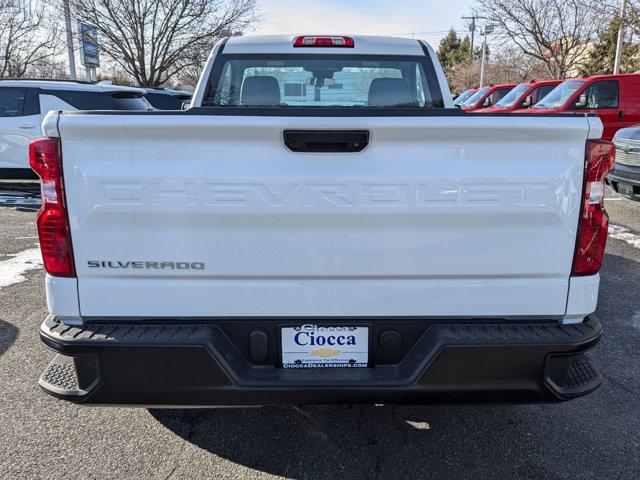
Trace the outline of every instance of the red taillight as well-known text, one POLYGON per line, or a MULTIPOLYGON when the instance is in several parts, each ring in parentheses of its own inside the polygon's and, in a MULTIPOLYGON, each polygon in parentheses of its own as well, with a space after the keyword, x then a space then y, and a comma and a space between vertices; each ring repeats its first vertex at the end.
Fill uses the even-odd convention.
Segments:
POLYGON ((41 250, 46 271, 52 276, 75 277, 75 271, 68 219, 65 204, 59 138, 43 138, 34 140, 29 145, 30 163, 31 167, 41 179, 42 205, 37 217, 37 226, 41 250))
POLYGON ((572 272, 572 276, 583 276, 596 274, 600 268, 604 254, 608 230, 608 216, 603 206, 604 196, 604 179, 612 167, 615 159, 615 149, 611 142, 599 140, 592 140, 587 142, 582 205, 580 214, 572 272))
POLYGON ((299 36, 294 41, 294 47, 313 47, 336 48, 354 48, 354 42, 353 38, 344 36, 299 36))

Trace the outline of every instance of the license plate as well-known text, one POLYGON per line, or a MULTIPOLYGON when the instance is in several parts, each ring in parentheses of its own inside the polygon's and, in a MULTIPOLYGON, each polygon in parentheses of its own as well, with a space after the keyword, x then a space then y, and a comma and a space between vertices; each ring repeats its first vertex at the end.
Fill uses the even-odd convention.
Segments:
POLYGON ((290 327, 281 328, 282 364, 284 368, 363 368, 368 366, 369 328, 364 326, 329 326, 310 324, 290 327))

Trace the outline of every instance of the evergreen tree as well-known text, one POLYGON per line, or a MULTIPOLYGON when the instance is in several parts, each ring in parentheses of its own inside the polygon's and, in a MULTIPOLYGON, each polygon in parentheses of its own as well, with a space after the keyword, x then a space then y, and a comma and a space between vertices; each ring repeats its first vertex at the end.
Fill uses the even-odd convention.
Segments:
POLYGON ((437 53, 438 58, 446 74, 449 73, 453 68, 457 62, 457 53, 461 46, 461 42, 454 28, 452 27, 446 36, 440 41, 437 53))
POLYGON ((471 46, 470 37, 467 35, 460 43, 457 58, 459 63, 471 57, 471 46))
POLYGON ((451 28, 447 35, 440 41, 437 53, 438 58, 447 76, 451 74, 457 65, 469 61, 472 57, 470 39, 467 35, 462 41, 458 36, 455 30, 451 28))
MULTIPOLYGON (((613 73, 618 32, 620 25, 620 19, 617 14, 609 24, 598 36, 598 40, 593 48, 590 52, 585 63, 580 69, 580 73, 586 76, 600 74, 608 74, 613 73)), ((636 44, 623 44, 621 69, 621 73, 634 73, 640 70, 640 45, 636 44)))

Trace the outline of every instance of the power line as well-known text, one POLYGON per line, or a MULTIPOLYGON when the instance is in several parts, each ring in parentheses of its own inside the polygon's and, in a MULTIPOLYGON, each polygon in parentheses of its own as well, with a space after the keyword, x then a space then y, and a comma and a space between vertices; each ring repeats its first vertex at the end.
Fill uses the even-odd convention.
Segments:
MULTIPOLYGON (((431 31, 419 32, 415 32, 396 33, 390 35, 392 36, 400 36, 419 35, 440 34, 448 33, 451 29, 447 30, 431 31)), ((455 29, 453 30, 457 33, 461 33, 461 30, 457 30, 455 29)))

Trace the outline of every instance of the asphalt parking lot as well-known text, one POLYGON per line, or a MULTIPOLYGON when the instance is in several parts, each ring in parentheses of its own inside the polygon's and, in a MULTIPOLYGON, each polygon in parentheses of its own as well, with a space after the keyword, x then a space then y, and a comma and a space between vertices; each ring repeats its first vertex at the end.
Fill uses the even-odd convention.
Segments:
POLYGON ((640 479, 640 258, 640 205, 609 195, 606 203, 613 226, 602 275, 598 313, 605 330, 604 338, 591 356, 603 375, 605 383, 596 393, 568 403, 549 405, 445 406, 415 407, 393 406, 337 406, 204 410, 156 410, 74 406, 47 396, 37 386, 38 377, 53 355, 38 341, 38 328, 46 314, 43 271, 39 263, 34 218, 38 207, 37 184, 0 182, 0 406, 0 479, 26 478, 147 478, 170 479, 231 478, 358 479, 459 478, 640 479))

